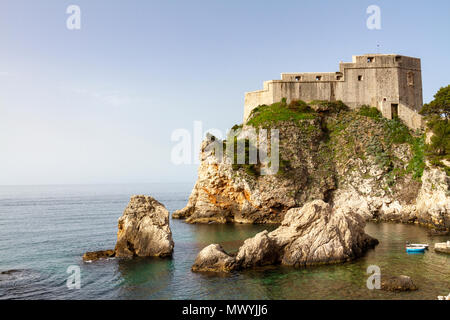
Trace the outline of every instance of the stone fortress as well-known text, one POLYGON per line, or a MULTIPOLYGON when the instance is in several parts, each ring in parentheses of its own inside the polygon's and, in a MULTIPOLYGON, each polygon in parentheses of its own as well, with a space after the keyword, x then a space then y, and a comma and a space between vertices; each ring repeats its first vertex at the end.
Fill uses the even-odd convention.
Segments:
POLYGON ((244 112, 244 124, 248 118, 252 110, 259 105, 279 102, 282 98, 286 98, 288 103, 293 100, 302 100, 308 102, 314 100, 327 100, 331 101, 340 100, 353 109, 366 104, 375 107, 387 118, 399 117, 411 129, 421 128, 423 123, 422 117, 418 112, 423 106, 422 93, 421 60, 417 58, 391 54, 367 54, 352 57, 352 62, 340 62, 338 72, 294 73, 281 73, 281 80, 275 80, 265 81, 262 90, 245 93, 244 112))

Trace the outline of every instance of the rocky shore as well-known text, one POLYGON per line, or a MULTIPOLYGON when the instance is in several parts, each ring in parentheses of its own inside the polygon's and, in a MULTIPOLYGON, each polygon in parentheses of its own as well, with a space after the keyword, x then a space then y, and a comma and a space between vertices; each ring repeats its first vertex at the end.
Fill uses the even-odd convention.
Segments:
POLYGON ((276 264, 300 267, 323 264, 339 263, 352 260, 362 256, 367 250, 374 247, 378 244, 377 240, 364 233, 365 222, 361 216, 353 212, 333 209, 330 205, 321 200, 316 200, 306 204, 301 208, 290 209, 286 214, 280 226, 272 232, 264 231, 249 239, 245 240, 244 244, 240 247, 236 256, 229 255, 217 244, 213 244, 200 251, 192 267, 192 271, 201 272, 226 272, 243 269, 276 264))

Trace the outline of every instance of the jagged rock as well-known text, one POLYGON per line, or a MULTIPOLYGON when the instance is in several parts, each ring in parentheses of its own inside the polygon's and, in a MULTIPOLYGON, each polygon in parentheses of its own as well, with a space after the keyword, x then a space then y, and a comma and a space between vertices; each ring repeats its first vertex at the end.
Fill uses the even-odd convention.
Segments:
POLYGON ((115 253, 116 257, 128 257, 139 256, 143 257, 154 256, 158 256, 163 257, 172 255, 174 244, 171 231, 169 225, 169 213, 162 203, 149 196, 133 196, 130 201, 118 223, 117 243, 115 249, 115 253))
POLYGON ((413 283, 412 279, 408 276, 403 275, 397 276, 383 276, 382 274, 381 279, 381 289, 387 291, 413 291, 418 289, 418 287, 413 283))
POLYGON ((115 251, 113 250, 103 250, 105 251, 86 252, 83 256, 83 261, 95 261, 100 259, 104 259, 111 258, 115 256, 115 251))
POLYGON ((291 209, 287 214, 280 227, 270 233, 269 236, 274 239, 277 245, 282 251, 279 259, 281 263, 286 265, 303 266, 319 264, 335 263, 348 261, 362 256, 369 248, 373 248, 378 242, 377 240, 364 233, 365 221, 361 216, 344 208, 332 208, 329 204, 319 200, 315 200, 300 208, 291 209))
MULTIPOLYGON (((230 266, 232 259, 235 263, 230 270, 242 269, 273 264, 280 264, 301 267, 320 264, 338 263, 355 259, 363 255, 369 248, 373 248, 379 241, 365 234, 364 230, 365 224, 364 220, 360 215, 341 209, 334 209, 328 204, 319 199, 306 204, 301 208, 289 209, 280 227, 269 233, 265 230, 254 237, 246 240, 239 249, 235 259, 221 250, 219 256, 222 261, 226 260, 230 266)), ((203 261, 206 254, 202 251, 196 261, 203 261)), ((216 260, 212 259, 215 265, 216 260)))
POLYGON ((197 272, 227 272, 232 271, 235 267, 235 258, 227 254, 219 244, 211 244, 200 251, 191 269, 192 271, 197 272))

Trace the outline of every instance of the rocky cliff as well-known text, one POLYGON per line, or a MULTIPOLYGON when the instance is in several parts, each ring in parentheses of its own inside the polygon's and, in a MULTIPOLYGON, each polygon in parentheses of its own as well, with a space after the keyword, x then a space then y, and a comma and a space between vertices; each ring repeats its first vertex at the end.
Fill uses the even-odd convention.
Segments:
POLYGON ((287 105, 283 102, 267 106, 260 106, 253 111, 248 122, 244 125, 233 127, 237 130, 236 141, 242 140, 263 129, 279 131, 279 147, 280 163, 278 173, 264 176, 261 171, 268 164, 258 163, 236 164, 235 160, 223 155, 217 157, 216 145, 226 143, 210 136, 203 142, 200 156, 201 162, 198 172, 198 179, 185 208, 174 213, 173 218, 184 218, 189 223, 228 222, 251 223, 280 223, 289 209, 302 206, 309 201, 319 199, 338 207, 357 212, 366 219, 390 220, 402 222, 417 222, 437 229, 448 230, 450 226, 450 181, 445 172, 428 164, 424 155, 424 132, 412 132, 398 120, 384 119, 374 108, 364 107, 358 110, 349 110, 342 103, 314 102, 308 105, 300 101, 287 105))

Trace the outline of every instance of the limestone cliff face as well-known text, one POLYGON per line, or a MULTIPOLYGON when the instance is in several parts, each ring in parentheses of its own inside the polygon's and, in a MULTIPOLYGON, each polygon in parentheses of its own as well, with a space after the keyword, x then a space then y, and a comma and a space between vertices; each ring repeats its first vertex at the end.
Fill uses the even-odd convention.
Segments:
MULTIPOLYGON (((227 222, 250 223, 280 223, 286 212, 291 208, 300 206, 313 199, 327 199, 331 190, 336 188, 335 177, 331 174, 326 173, 331 169, 316 165, 322 161, 321 157, 327 156, 329 150, 319 142, 323 139, 323 132, 320 128, 320 120, 312 120, 303 123, 299 126, 290 122, 279 128, 281 154, 280 171, 274 175, 261 175, 249 173, 244 167, 236 169, 227 159, 220 159, 213 154, 211 145, 219 142, 208 139, 202 142, 201 162, 198 172, 198 179, 190 196, 187 206, 183 209, 174 212, 173 218, 185 218, 189 223, 227 222)), ((247 135, 249 127, 244 127, 239 137, 247 135)))
MULTIPOLYGON (((354 111, 341 111, 336 113, 316 112, 313 119, 277 121, 263 127, 278 128, 280 135, 280 171, 274 175, 259 175, 245 166, 232 165, 229 161, 218 160, 209 147, 219 141, 205 140, 202 145, 201 162, 198 172, 198 179, 185 208, 174 213, 173 218, 185 218, 189 223, 228 222, 255 223, 280 223, 289 209, 302 206, 309 201, 318 199, 360 214, 366 219, 389 220, 401 222, 417 222, 437 229, 450 230, 450 182, 444 171, 425 164, 423 153, 423 137, 414 134, 397 121, 369 117, 354 111)), ((241 136, 245 136, 252 127, 243 125, 241 136)))
POLYGON ((408 202, 392 195, 377 196, 370 192, 363 193, 357 188, 348 186, 344 189, 337 192, 334 199, 334 205, 340 207, 346 207, 351 208, 359 213, 367 219, 378 219, 386 221, 390 221, 408 223, 418 223, 437 230, 449 230, 450 226, 450 185, 449 178, 444 171, 436 168, 428 168, 424 170, 419 189, 414 181, 410 181, 411 185, 405 185, 405 193, 409 192, 416 196, 408 202))

